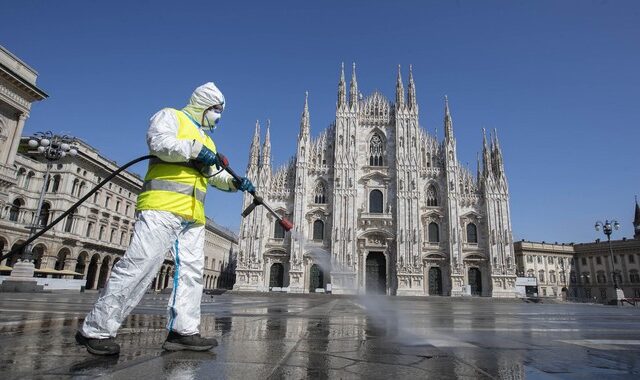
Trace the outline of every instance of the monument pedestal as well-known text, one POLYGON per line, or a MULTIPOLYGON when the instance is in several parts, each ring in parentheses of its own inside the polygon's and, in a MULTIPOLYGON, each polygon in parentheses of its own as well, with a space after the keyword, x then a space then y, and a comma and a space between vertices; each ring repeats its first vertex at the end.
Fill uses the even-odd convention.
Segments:
POLYGON ((0 292, 44 292, 44 285, 37 285, 37 280, 33 277, 34 275, 35 268, 33 263, 29 261, 18 261, 13 267, 10 277, 0 284, 0 292))

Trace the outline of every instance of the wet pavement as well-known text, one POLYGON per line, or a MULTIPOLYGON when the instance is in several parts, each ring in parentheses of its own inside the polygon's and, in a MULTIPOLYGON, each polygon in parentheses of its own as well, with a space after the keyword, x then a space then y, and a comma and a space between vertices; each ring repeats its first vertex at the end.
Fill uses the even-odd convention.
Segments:
POLYGON ((40 378, 189 379, 383 379, 466 378, 529 379, 640 378, 640 308, 579 304, 533 304, 514 300, 378 297, 342 297, 327 295, 300 296, 280 294, 266 295, 226 294, 203 297, 202 335, 216 336, 221 344, 209 353, 163 352, 161 346, 165 336, 165 311, 168 295, 147 295, 123 325, 117 338, 121 346, 121 356, 110 358, 92 356, 74 343, 74 333, 97 297, 96 293, 52 294, 20 294, 0 293, 0 377, 4 379, 23 378, 40 378))

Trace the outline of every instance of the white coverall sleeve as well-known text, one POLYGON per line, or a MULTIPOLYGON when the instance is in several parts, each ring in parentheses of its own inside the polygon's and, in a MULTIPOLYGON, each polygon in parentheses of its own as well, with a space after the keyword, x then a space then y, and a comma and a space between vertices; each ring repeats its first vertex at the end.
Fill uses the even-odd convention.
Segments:
MULTIPOLYGON (((213 176, 208 179, 210 185, 215 187, 221 190, 231 192, 236 192, 237 188, 234 185, 233 177, 224 170, 214 176, 213 176)), ((216 170, 214 173, 218 170, 213 167, 211 169, 216 170)))
POLYGON ((152 116, 147 134, 147 143, 151 154, 156 156, 162 160, 168 162, 185 162, 198 156, 203 144, 195 140, 179 140, 177 137, 179 122, 174 110, 166 108, 161 110, 152 116))

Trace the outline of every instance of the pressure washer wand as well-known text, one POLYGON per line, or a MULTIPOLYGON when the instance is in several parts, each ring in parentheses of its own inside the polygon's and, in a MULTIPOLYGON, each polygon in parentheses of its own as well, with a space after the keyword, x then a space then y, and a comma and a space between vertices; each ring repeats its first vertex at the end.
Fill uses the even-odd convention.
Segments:
MULTIPOLYGON (((256 206, 261 205, 267 209, 277 220, 280 225, 282 226, 285 231, 289 231, 293 228, 293 224, 285 218, 282 217, 275 212, 269 205, 265 203, 262 197, 258 195, 254 190, 249 192, 253 197, 253 201, 242 213, 243 218, 247 216, 254 210, 256 206)), ((239 183, 242 181, 241 177, 236 174, 229 166, 228 159, 223 155, 219 153, 216 153, 221 167, 226 171, 239 183)))

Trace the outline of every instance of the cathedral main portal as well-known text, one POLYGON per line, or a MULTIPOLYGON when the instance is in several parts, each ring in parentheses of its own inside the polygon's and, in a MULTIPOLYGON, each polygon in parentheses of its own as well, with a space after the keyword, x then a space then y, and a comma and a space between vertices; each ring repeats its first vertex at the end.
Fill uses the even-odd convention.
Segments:
POLYGON ((366 294, 386 294, 387 285, 386 270, 386 260, 384 254, 381 252, 369 252, 366 261, 366 294))

